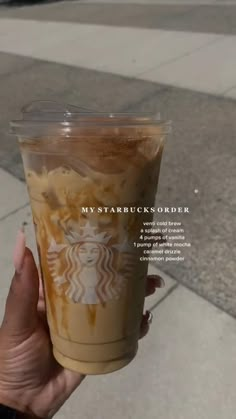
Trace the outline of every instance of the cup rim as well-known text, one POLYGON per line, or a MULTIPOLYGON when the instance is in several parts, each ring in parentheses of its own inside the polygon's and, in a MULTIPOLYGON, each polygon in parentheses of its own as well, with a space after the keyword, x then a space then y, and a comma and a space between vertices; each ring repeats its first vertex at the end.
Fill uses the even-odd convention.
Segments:
POLYGON ((84 128, 92 130, 98 128, 133 128, 149 126, 161 126, 163 130, 163 134, 171 132, 171 121, 167 121, 161 120, 160 113, 156 114, 149 112, 99 112, 78 107, 71 105, 66 105, 50 101, 36 101, 22 108, 22 118, 17 120, 10 121, 10 133, 20 135, 35 132, 39 133, 54 132, 58 135, 72 135, 73 131, 77 129, 84 128))

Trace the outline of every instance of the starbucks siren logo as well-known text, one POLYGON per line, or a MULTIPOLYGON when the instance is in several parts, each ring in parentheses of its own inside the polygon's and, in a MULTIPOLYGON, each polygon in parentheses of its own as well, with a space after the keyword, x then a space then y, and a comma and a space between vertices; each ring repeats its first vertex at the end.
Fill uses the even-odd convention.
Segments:
POLYGON ((65 291, 66 296, 75 303, 90 304, 101 304, 109 300, 118 299, 120 296, 126 281, 132 273, 134 260, 134 248, 127 240, 120 244, 108 245, 112 237, 105 232, 96 233, 97 227, 93 227, 87 221, 86 225, 80 228, 81 233, 70 231, 64 235, 69 244, 57 244, 53 239, 47 253, 48 266, 54 282, 59 288, 62 284, 66 284, 65 291), (118 273, 114 266, 117 252, 125 253, 126 257, 122 276, 118 273))

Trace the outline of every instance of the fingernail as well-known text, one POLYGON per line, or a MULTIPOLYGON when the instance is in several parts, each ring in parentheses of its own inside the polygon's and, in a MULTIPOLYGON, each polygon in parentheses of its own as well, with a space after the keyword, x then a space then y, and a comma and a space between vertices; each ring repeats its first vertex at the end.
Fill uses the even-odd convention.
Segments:
POLYGON ((151 313, 148 309, 145 314, 145 318, 146 320, 149 325, 151 324, 153 319, 153 316, 152 311, 151 313))
POLYGON ((25 253, 25 249, 26 243, 25 237, 23 229, 20 229, 17 234, 15 246, 13 254, 13 261, 16 273, 19 274, 20 274, 23 266, 24 257, 25 253))

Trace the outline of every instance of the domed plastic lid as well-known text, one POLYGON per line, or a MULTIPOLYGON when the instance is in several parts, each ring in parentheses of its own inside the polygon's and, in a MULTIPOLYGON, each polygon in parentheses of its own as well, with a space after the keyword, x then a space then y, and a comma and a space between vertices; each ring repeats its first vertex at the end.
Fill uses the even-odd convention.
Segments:
POLYGON ((11 133, 21 136, 30 136, 53 135, 53 134, 65 136, 72 135, 75 129, 78 134, 78 129, 83 128, 88 128, 95 129, 99 127, 114 127, 127 127, 132 128, 144 126, 153 126, 157 125, 163 127, 163 133, 170 133, 170 122, 161 121, 159 113, 156 115, 148 113, 113 113, 95 112, 91 110, 71 105, 66 105, 51 101, 36 101, 26 106, 22 110, 22 120, 15 120, 10 123, 11 129, 11 133))

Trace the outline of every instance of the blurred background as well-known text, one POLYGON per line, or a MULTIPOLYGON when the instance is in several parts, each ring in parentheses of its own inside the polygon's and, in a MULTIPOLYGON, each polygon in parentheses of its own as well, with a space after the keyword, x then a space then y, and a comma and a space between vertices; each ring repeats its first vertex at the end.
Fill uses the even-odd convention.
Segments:
POLYGON ((142 111, 162 114, 162 118, 172 120, 173 132, 166 142, 156 203, 157 206, 188 206, 190 215, 158 216, 159 221, 182 221, 186 237, 192 246, 184 252, 185 262, 150 265, 150 271, 162 273, 166 281, 166 288, 148 301, 147 306, 153 310, 154 318, 151 334, 140 344, 140 351, 135 361, 127 368, 110 376, 88 379, 56 416, 58 418, 78 417, 104 419, 113 418, 182 419, 235 419, 236 347, 236 252, 235 248, 236 176, 236 1, 212 0, 201 0, 53 1, 0 1, 0 237, 2 274, 1 291, 2 311, 12 272, 11 254, 17 229, 23 222, 27 228, 28 242, 34 246, 30 212, 21 160, 16 140, 8 134, 10 120, 19 116, 22 106, 34 100, 54 100, 100 111, 142 111))

